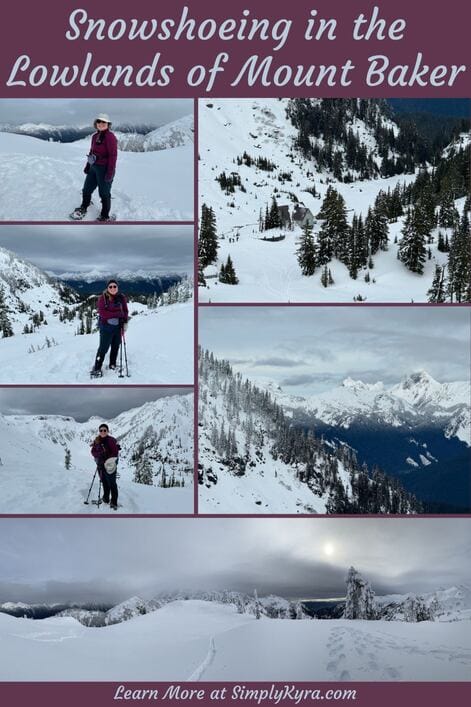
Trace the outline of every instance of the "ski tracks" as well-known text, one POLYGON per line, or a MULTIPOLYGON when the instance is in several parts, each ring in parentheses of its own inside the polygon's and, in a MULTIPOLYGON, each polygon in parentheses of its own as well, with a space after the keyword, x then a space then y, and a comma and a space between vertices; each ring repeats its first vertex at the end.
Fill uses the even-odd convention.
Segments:
POLYGON ((203 661, 193 672, 186 680, 188 682, 195 682, 201 680, 205 672, 210 666, 213 662, 216 655, 216 648, 215 643, 214 636, 211 636, 210 638, 208 651, 203 661))

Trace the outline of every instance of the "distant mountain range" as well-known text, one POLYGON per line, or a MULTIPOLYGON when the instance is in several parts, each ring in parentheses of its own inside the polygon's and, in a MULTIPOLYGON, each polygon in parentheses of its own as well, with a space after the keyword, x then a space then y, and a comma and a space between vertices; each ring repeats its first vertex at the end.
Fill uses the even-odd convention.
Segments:
POLYGON ((340 386, 326 392, 304 398, 287 394, 280 388, 273 384, 266 387, 292 419, 293 425, 312 430, 332 442, 347 444, 354 449, 360 462, 365 462, 370 466, 378 465, 388 473, 399 478, 404 486, 421 500, 436 505, 429 510, 467 510, 471 508, 470 452, 471 414, 469 381, 440 383, 423 370, 408 375, 397 385, 388 388, 382 382, 366 383, 346 378, 340 386))
POLYGON ((112 277, 118 281, 124 294, 143 295, 161 294, 184 278, 181 274, 172 273, 161 275, 153 271, 138 270, 134 272, 130 271, 121 271, 117 273, 111 273, 98 270, 83 272, 67 272, 54 276, 59 280, 69 286, 82 295, 100 294, 106 287, 108 280, 112 277))
MULTIPOLYGON (((136 595, 114 606, 98 603, 69 604, 65 603, 49 604, 28 604, 20 602, 6 602, 0 605, 0 613, 4 613, 17 617, 41 619, 51 616, 70 616, 86 626, 100 627, 124 622, 143 614, 151 613, 174 601, 190 601, 195 600, 234 605, 239 613, 256 615, 258 611, 267 618, 295 620, 314 618, 330 619, 341 618, 343 614, 344 602, 333 600, 325 601, 291 600, 275 595, 258 597, 238 591, 190 591, 184 592, 178 591, 162 592, 147 601, 136 595)), ((427 608, 433 607, 433 620, 441 622, 471 619, 471 588, 465 584, 418 595, 413 593, 376 596, 375 603, 377 618, 389 621, 408 621, 405 608, 410 598, 420 596, 427 608)))
MULTIPOLYGON (((119 148, 124 151, 140 152, 157 151, 185 145, 193 141, 194 131, 192 113, 158 127, 152 124, 141 124, 117 123, 112 125, 112 129, 118 140, 119 148)), ((7 132, 39 138, 40 140, 68 143, 84 139, 91 135, 95 131, 91 125, 55 125, 44 123, 29 122, 20 124, 0 124, 0 132, 7 132)))

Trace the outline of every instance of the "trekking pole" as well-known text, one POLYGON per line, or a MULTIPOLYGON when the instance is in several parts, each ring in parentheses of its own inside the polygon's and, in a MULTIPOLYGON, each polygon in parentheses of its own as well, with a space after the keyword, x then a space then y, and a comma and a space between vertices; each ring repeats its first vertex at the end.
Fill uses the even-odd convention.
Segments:
POLYGON ((90 487, 88 491, 87 497, 85 501, 84 502, 85 506, 89 504, 89 499, 90 495, 95 479, 97 473, 97 469, 96 467, 95 471, 90 487))
POLYGON ((127 353, 126 346, 126 342, 124 328, 123 326, 121 331, 122 339, 122 343, 124 347, 124 355, 126 371, 126 377, 130 377, 128 366, 127 353))
POLYGON ((123 372, 123 339, 122 334, 123 330, 121 327, 121 332, 120 351, 119 349, 120 355, 119 375, 119 379, 120 378, 124 377, 123 372))

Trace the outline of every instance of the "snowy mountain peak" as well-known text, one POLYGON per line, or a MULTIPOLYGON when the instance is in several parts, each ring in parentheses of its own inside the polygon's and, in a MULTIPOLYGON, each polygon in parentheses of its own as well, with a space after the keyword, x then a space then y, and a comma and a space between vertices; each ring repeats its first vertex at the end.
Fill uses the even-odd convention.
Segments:
POLYGON ((404 389, 410 389, 416 386, 420 386, 433 385, 437 386, 441 385, 424 370, 419 370, 414 372, 403 379, 399 385, 404 389))
POLYGON ((382 391, 384 387, 382 382, 378 382, 373 384, 366 383, 362 381, 353 379, 350 377, 348 377, 342 381, 342 387, 344 388, 356 390, 361 391, 382 391))

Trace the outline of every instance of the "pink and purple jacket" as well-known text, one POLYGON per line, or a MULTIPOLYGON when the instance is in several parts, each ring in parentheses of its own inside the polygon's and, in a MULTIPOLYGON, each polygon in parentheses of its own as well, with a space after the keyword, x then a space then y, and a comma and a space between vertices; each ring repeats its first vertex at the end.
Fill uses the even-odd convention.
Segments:
POLYGON ((111 319, 118 319, 124 322, 128 322, 128 310, 126 298, 123 294, 119 293, 117 295, 113 296, 103 294, 98 298, 97 307, 100 323, 106 323, 111 319))
POLYGON ((112 457, 118 457, 120 449, 120 445, 117 443, 116 439, 109 435, 108 434, 105 438, 95 441, 91 448, 91 453, 97 463, 99 462, 104 463, 108 459, 112 457))
POLYGON ((95 164, 107 167, 105 175, 105 180, 110 181, 114 178, 117 159, 117 147, 118 145, 116 137, 110 130, 106 130, 101 133, 98 131, 92 135, 90 154, 94 154, 96 156, 96 160, 95 164), (101 135, 101 139, 99 142, 98 139, 101 135))

